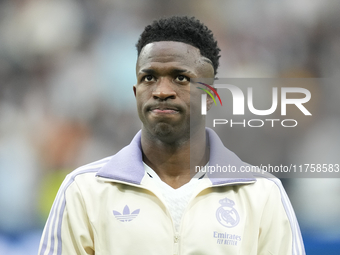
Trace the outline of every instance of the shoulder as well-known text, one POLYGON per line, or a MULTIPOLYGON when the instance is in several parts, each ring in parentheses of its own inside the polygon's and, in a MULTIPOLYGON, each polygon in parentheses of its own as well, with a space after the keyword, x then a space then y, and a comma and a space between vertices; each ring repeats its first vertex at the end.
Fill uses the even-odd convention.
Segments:
POLYGON ((258 174, 254 174, 257 180, 254 184, 254 187, 265 200, 266 207, 268 208, 273 207, 277 207, 278 211, 280 209, 286 216, 293 228, 299 229, 296 227, 297 223, 294 211, 289 198, 280 180, 271 174, 269 173, 260 173, 258 174))
POLYGON ((263 172, 259 173, 253 173, 253 175, 256 180, 256 182, 251 185, 249 185, 250 191, 253 194, 264 199, 266 201, 270 203, 281 204, 285 207, 290 206, 290 201, 288 197, 280 179, 269 173, 263 172))
POLYGON ((76 169, 68 174, 63 182, 62 187, 61 185, 60 190, 67 190, 71 185, 76 184, 81 186, 89 184, 95 181, 95 176, 98 171, 109 162, 112 157, 113 156, 110 156, 102 159, 82 166, 76 169))
POLYGON ((287 209, 291 207, 290 201, 282 184, 280 179, 269 173, 261 172, 259 173, 251 173, 254 179, 253 183, 246 184, 236 185, 234 187, 240 195, 255 203, 258 208, 262 207, 263 208, 267 206, 278 206, 283 209, 287 209))
POLYGON ((286 193, 281 181, 278 178, 271 174, 266 172, 264 173, 255 173, 254 176, 255 177, 257 181, 256 182, 257 186, 258 186, 264 190, 268 191, 274 191, 281 196, 285 195, 286 193))
POLYGON ((281 181, 277 177, 272 174, 265 171, 264 171, 258 167, 256 167, 244 162, 241 163, 243 163, 245 167, 247 167, 252 170, 251 172, 252 176, 256 179, 256 181, 252 186, 260 191, 265 191, 276 190, 280 192, 284 192, 284 188, 281 181))

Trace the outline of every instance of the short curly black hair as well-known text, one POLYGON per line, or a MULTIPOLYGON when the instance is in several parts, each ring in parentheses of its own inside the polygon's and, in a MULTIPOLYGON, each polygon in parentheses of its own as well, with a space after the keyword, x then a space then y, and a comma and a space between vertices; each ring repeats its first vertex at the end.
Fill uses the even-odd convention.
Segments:
POLYGON ((151 25, 146 26, 139 39, 136 45, 139 57, 141 51, 144 46, 148 44, 153 42, 164 41, 176 41, 185 43, 194 46, 200 50, 201 55, 211 60, 214 70, 215 76, 219 65, 219 60, 220 56, 219 54, 220 50, 217 45, 217 41, 214 39, 212 31, 209 29, 202 23, 194 17, 190 18, 186 16, 171 16, 173 17, 159 19, 154 21, 151 25))

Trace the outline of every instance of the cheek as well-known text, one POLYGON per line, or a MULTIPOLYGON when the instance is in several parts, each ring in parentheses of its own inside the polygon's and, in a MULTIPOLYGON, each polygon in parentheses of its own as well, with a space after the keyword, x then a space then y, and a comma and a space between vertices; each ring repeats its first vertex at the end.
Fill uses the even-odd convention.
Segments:
POLYGON ((189 104, 190 102, 191 97, 192 95, 192 91, 191 93, 190 89, 179 89, 175 91, 178 98, 183 101, 189 104))
POLYGON ((141 89, 137 89, 136 94, 136 100, 138 111, 142 111, 143 106, 147 103, 150 97, 150 93, 147 91, 141 89))
POLYGON ((139 99, 138 97, 136 101, 137 105, 137 108, 139 112, 141 112, 143 107, 144 102, 139 96, 139 99))

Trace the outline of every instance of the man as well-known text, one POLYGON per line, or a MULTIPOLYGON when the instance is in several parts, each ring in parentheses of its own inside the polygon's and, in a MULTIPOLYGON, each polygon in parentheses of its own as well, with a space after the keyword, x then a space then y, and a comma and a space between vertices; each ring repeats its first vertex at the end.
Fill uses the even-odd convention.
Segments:
MULTIPOLYGON (((199 172, 195 178, 190 178, 190 162, 195 165, 220 164, 246 165, 238 157, 224 147, 217 135, 211 129, 205 129, 205 119, 199 112, 202 92, 192 80, 203 78, 213 78, 217 71, 219 56, 219 49, 211 31, 196 19, 184 17, 173 17, 159 20, 146 27, 137 44, 138 58, 136 67, 137 83, 133 88, 137 102, 138 114, 143 124, 142 129, 133 139, 130 145, 124 148, 115 155, 82 167, 69 174, 63 183, 58 193, 43 233, 39 254, 158 254, 281 254, 305 254, 298 224, 288 198, 279 180, 272 178, 257 178, 250 176, 235 178, 216 176, 199 172)), ((213 103, 208 98, 207 109, 213 103)))

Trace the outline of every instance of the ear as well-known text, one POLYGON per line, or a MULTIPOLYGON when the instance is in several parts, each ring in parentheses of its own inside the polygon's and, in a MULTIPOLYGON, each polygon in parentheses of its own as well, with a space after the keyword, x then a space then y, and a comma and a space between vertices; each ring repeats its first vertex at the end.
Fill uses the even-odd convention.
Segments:
POLYGON ((133 86, 133 91, 136 98, 136 85, 133 86))
MULTIPOLYGON (((214 103, 213 99, 208 95, 207 96, 207 111, 211 110, 210 109, 214 103)), ((212 93, 212 94, 216 100, 216 97, 215 93, 212 93)), ((217 91, 216 87, 215 90, 217 91)))

